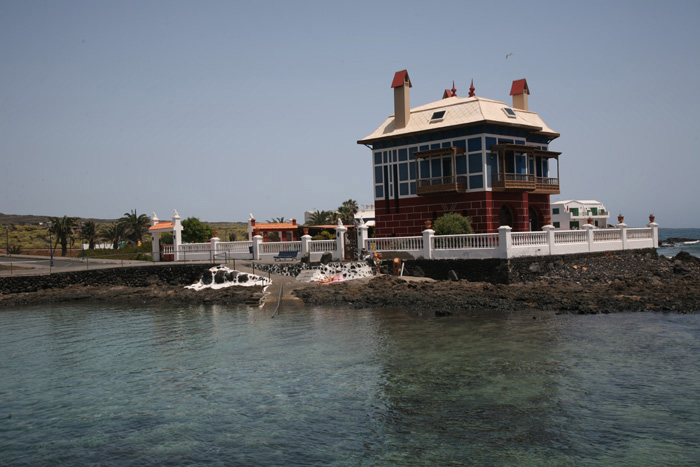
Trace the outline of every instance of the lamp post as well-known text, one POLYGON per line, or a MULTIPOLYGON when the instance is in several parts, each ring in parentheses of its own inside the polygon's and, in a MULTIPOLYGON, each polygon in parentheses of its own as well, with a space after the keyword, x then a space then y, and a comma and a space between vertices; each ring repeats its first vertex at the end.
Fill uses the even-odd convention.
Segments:
POLYGON ((51 233, 52 222, 49 221, 48 223, 50 239, 49 243, 50 255, 50 267, 54 266, 53 254, 52 243, 52 231, 51 233))
POLYGON ((83 234, 84 222, 81 222, 80 225, 81 246, 81 258, 83 261, 85 257, 83 239, 83 234))

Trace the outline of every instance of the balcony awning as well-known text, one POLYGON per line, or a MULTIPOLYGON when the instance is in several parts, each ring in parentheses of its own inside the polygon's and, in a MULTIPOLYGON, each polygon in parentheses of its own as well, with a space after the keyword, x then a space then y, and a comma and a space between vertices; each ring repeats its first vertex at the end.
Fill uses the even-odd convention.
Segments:
POLYGON ((453 156, 459 154, 464 154, 466 148, 462 147, 452 146, 449 147, 434 149, 415 152, 414 155, 416 159, 423 158, 427 158, 443 156, 453 156))
POLYGON ((509 151, 517 152, 537 156, 548 158, 554 158, 558 160, 558 156, 561 155, 561 152, 550 151, 546 150, 542 150, 532 146, 512 144, 496 144, 489 147, 490 151, 499 153, 509 151))

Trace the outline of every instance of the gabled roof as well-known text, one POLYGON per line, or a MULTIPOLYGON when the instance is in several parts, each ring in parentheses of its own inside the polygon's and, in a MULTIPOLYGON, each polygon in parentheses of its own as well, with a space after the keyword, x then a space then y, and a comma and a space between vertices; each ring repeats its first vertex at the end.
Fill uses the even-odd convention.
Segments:
POLYGON ((476 96, 471 97, 449 97, 411 109, 409 121, 404 128, 396 129, 394 123, 395 119, 394 115, 389 116, 375 131, 358 142, 358 144, 369 144, 379 140, 415 133, 422 133, 438 129, 463 126, 481 123, 491 123, 514 127, 520 127, 529 131, 555 138, 560 135, 547 126, 535 112, 513 108, 503 102, 497 101, 476 96), (440 120, 431 122, 432 114, 438 110, 445 110, 445 116, 440 120), (513 109, 516 118, 509 117, 502 109, 506 107, 513 109))
POLYGON ((402 70, 397 72, 396 72, 391 85, 392 88, 398 87, 404 85, 407 79, 409 88, 413 86, 412 85, 410 81, 410 77, 408 75, 407 70, 402 70))
POLYGON ((513 81, 511 90, 510 94, 511 96, 525 93, 529 95, 530 94, 529 89, 527 83, 525 79, 521 79, 519 80, 513 81))
POLYGON ((163 230, 168 231, 172 231, 174 226, 172 221, 167 221, 163 222, 159 222, 149 228, 149 231, 159 231, 163 230))

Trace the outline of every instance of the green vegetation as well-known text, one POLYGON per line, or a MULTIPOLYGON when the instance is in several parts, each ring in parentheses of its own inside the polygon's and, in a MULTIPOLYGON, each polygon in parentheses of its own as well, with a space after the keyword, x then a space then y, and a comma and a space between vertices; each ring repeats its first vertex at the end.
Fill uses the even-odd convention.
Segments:
POLYGON ((354 225, 354 215, 359 210, 357 202, 354 200, 350 199, 346 201, 334 211, 328 211, 324 210, 320 211, 315 211, 310 217, 306 225, 327 225, 336 224, 340 218, 344 225, 354 225))
POLYGON ((77 224, 77 218, 73 217, 68 217, 64 215, 63 218, 51 217, 49 221, 49 231, 53 237, 54 245, 52 245, 53 250, 60 242, 61 246, 61 256, 67 256, 68 243, 72 247, 75 241, 73 237, 73 231, 77 224))
POLYGON ((201 223, 197 217, 190 217, 182 221, 183 230, 182 235, 182 241, 185 243, 201 243, 205 242, 213 236, 213 229, 208 225, 201 223))
POLYGON ((448 213, 443 215, 436 220, 434 224, 434 228, 436 235, 446 235, 469 234, 473 233, 473 230, 471 226, 471 219, 454 212, 452 213, 448 213))
POLYGON ((117 222, 123 226, 123 234, 126 240, 130 241, 134 245, 139 245, 143 238, 143 235, 148 232, 148 229, 150 225, 150 218, 144 214, 138 215, 135 209, 130 212, 124 214, 122 218, 117 222))

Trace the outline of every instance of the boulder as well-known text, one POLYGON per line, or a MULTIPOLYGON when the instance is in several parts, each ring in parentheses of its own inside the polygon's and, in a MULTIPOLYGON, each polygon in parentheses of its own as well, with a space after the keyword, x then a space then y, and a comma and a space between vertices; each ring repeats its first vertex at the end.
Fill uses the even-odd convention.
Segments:
POLYGON ((216 273, 214 277, 214 282, 217 284, 223 284, 226 280, 227 273, 225 270, 221 269, 216 272, 216 273))
POLYGON ((207 270, 202 273, 201 281, 203 285, 210 285, 213 281, 213 275, 211 271, 207 270))
POLYGON ((331 262, 332 260, 332 255, 330 252, 326 252, 322 254, 320 261, 323 264, 327 264, 331 262))

